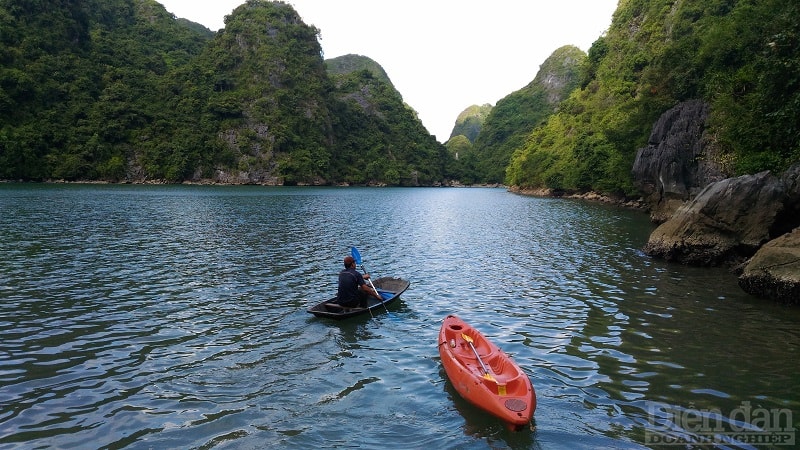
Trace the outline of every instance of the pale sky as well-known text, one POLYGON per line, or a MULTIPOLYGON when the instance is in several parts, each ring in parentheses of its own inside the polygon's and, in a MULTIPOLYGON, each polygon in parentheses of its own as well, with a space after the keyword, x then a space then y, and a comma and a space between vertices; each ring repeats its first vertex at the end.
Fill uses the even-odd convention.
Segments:
MULTIPOLYGON (((608 29, 619 0, 288 0, 304 21, 320 30, 320 42, 326 59, 348 54, 366 55, 382 66, 407 104, 416 110, 426 129, 442 143, 448 139, 458 115, 470 105, 493 104, 532 81, 545 59, 562 45, 574 45, 585 51, 608 29)), ((246 0, 159 0, 173 15, 200 23, 215 31, 224 28, 224 18, 246 0)))

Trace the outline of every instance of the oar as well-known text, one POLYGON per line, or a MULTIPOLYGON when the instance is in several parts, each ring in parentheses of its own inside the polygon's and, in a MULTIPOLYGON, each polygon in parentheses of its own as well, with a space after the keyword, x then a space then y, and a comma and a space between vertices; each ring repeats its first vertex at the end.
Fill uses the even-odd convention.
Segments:
POLYGON ((470 346, 478 360, 484 372, 483 378, 492 381, 497 382, 494 378, 489 372, 487 368, 478 353, 473 343, 473 339, 465 333, 462 333, 462 338, 469 343, 470 346))
MULTIPOLYGON (((357 248, 353 246, 351 249, 351 254, 364 273, 368 273, 367 272, 362 263, 361 255, 357 248)), ((386 306, 382 296, 375 287, 371 280, 372 279, 367 279, 369 284, 379 297, 381 297, 381 303, 384 307, 385 311, 389 314, 388 309, 386 306)))

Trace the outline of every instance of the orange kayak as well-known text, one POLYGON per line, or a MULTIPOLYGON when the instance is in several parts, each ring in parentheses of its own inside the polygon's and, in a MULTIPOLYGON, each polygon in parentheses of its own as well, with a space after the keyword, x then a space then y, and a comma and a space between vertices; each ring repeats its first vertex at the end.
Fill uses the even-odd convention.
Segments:
POLYGON ((465 399, 474 405, 499 418, 512 430, 517 431, 522 430, 532 419, 536 406, 535 392, 527 375, 512 359, 475 329, 454 315, 448 315, 444 320, 439 335, 439 351, 446 373, 458 393, 465 399))

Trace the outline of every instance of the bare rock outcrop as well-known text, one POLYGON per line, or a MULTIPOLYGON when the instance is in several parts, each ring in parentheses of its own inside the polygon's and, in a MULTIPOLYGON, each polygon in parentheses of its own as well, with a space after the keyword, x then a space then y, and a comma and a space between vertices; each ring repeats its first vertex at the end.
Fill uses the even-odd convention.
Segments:
POLYGON ((685 264, 705 266, 732 265, 740 272, 739 284, 745 291, 754 295, 793 304, 800 304, 800 233, 796 229, 800 224, 800 163, 796 163, 779 178, 767 172, 726 179, 714 146, 705 131, 709 105, 699 100, 691 100, 677 105, 662 115, 654 125, 646 148, 639 149, 632 171, 634 181, 651 213, 651 220, 661 224, 651 235, 643 250, 649 255, 685 264))
POLYGON ((745 291, 753 295, 789 304, 800 304, 800 227, 791 232, 786 234, 765 244, 753 257, 746 266, 738 281, 740 287, 745 291))
POLYGON ((704 133, 705 125, 709 112, 708 104, 700 100, 690 100, 679 104, 664 113, 654 125, 647 146, 638 150, 632 172, 635 185, 643 195, 645 201, 650 207, 651 219, 658 224, 668 220, 678 208, 696 195, 710 183, 724 179, 722 167, 714 162, 713 149, 704 133))
POLYGON ((792 230, 765 244, 758 251, 749 261, 739 277, 739 284, 741 288, 750 294, 765 298, 769 298, 784 303, 798 305, 800 301, 800 227, 800 201, 800 162, 785 172, 781 178, 786 194, 784 208, 778 216, 774 228, 775 232, 781 233, 785 231, 792 230))
POLYGON ((783 211, 780 217, 779 227, 781 232, 788 232, 796 227, 800 226, 800 161, 788 169, 781 178, 786 192, 786 199, 783 211))
POLYGON ((786 193, 783 182, 768 172, 726 179, 709 185, 688 203, 680 207, 672 217, 655 229, 644 249, 649 255, 686 264, 702 266, 714 266, 726 264, 752 256, 760 247, 774 237, 774 230, 784 208, 786 193))

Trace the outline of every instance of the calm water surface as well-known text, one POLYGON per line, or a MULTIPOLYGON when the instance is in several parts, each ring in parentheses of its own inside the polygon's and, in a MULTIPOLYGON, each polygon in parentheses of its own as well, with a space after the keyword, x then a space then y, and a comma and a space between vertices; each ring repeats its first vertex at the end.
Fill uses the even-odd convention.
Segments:
POLYGON ((645 214, 579 202, 521 197, 499 189, 410 189, 35 185, 0 184, 0 448, 299 448, 360 446, 368 448, 641 448, 655 445, 659 439, 696 439, 712 426, 720 432, 774 428, 773 417, 788 429, 800 425, 800 312, 746 296, 725 270, 695 269, 654 261, 640 252, 652 228, 645 214), (445 377, 435 344, 441 321, 449 312, 461 316, 513 356, 530 377, 539 396, 534 428, 514 434, 460 398, 445 377), (312 317, 305 308, 333 295, 340 262, 353 244, 360 249, 366 268, 376 275, 410 278, 412 287, 386 312, 339 323, 312 317))

